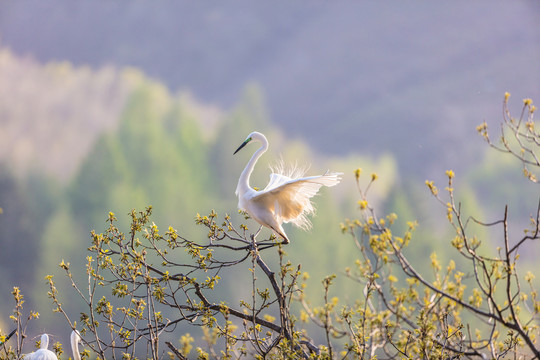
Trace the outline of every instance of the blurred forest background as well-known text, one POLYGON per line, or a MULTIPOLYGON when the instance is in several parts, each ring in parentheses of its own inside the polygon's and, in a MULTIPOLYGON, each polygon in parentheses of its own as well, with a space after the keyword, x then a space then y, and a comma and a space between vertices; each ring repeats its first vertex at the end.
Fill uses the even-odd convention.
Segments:
MULTIPOLYGON (((153 205, 156 224, 163 229, 172 226, 189 239, 205 238, 204 229, 195 227, 194 216, 216 209, 221 214, 230 213, 240 223, 234 191, 239 174, 256 147, 232 156, 233 151, 253 129, 267 134, 271 148, 256 168, 252 185, 263 187, 270 174, 266 166, 282 159, 309 165, 312 174, 329 169, 347 174, 340 186, 325 190, 316 198, 317 210, 310 233, 286 228, 292 242, 285 251, 311 275, 308 295, 315 303, 321 296, 320 280, 327 274, 340 273, 356 259, 354 247, 340 232, 339 222, 356 216, 357 199, 353 171, 360 166, 365 174, 375 172, 380 175, 370 200, 381 212, 396 212, 402 225, 410 219, 420 223, 410 249, 420 264, 435 250, 441 250, 442 264, 455 254, 448 252, 451 230, 446 227, 444 209, 438 209, 423 182, 428 179, 441 183, 448 168, 457 172, 456 188, 468 213, 486 221, 498 219, 508 203, 513 231, 520 232, 538 202, 539 188, 522 177, 519 164, 489 149, 474 128, 485 120, 495 129, 502 120, 502 103, 505 90, 513 94, 509 106, 518 117, 525 96, 540 102, 540 4, 536 2, 413 3, 243 2, 168 2, 157 5, 145 2, 4 2, 0 3, 0 209, 0 329, 7 329, 13 304, 10 293, 13 286, 20 286, 27 300, 25 307, 42 313, 29 332, 31 336, 44 331, 68 338, 63 319, 51 313, 44 276, 54 274, 61 292, 65 293, 67 310, 77 315, 79 306, 68 282, 63 280, 58 263, 64 258, 81 277, 91 230, 104 231, 109 210, 127 227, 129 211, 153 205)), ((218 287, 220 299, 235 302, 252 291, 244 286, 242 270, 232 276, 224 276, 218 287)), ((360 291, 338 277, 335 290, 352 300, 360 291)), ((522 254, 523 260, 534 269, 535 254, 522 254)), ((493 250, 500 239, 493 236, 493 250)))

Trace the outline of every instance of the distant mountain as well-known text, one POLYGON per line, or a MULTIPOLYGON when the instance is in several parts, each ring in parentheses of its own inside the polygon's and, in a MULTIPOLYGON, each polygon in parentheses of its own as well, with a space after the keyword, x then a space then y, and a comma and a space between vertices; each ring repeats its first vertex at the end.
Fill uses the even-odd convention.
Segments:
MULTIPOLYGON (((77 171, 81 161, 88 153, 100 135, 117 127, 128 100, 134 89, 145 78, 143 74, 133 69, 120 69, 110 66, 93 69, 83 66, 74 66, 68 62, 54 62, 42 64, 32 58, 14 54, 0 45, 0 164, 8 167, 11 172, 20 177, 32 174, 43 173, 57 180, 66 181, 77 171)), ((215 107, 200 104, 187 92, 182 94, 183 104, 192 113, 196 115, 201 127, 207 131, 212 130, 222 117, 220 110, 215 107)))
POLYGON ((73 173, 96 139, 104 130, 115 128, 131 86, 127 78, 114 68, 106 67, 95 71, 85 67, 74 67, 67 62, 60 62, 43 65, 28 57, 16 56, 9 51, 0 47, 0 162, 8 165, 11 171, 20 176, 33 172, 44 172, 64 181, 73 173))
POLYGON ((0 7, 0 34, 2 43, 20 54, 30 54, 41 62, 69 60, 75 64, 99 68, 106 65, 134 66, 167 84, 172 90, 189 89, 197 98, 227 108, 233 105, 247 82, 258 82, 264 90, 272 120, 293 137, 304 137, 315 148, 328 153, 343 154, 358 152, 376 154, 391 152, 397 156, 400 168, 404 173, 422 176, 443 172, 447 167, 464 168, 480 159, 472 155, 483 146, 475 134, 474 127, 485 119, 497 124, 500 119, 500 105, 505 90, 513 93, 518 113, 520 99, 527 96, 540 101, 540 28, 537 24, 540 4, 531 2, 495 3, 482 1, 464 4, 423 3, 309 2, 169 2, 164 4, 103 2, 72 3, 65 1, 49 2, 1 2, 0 7))

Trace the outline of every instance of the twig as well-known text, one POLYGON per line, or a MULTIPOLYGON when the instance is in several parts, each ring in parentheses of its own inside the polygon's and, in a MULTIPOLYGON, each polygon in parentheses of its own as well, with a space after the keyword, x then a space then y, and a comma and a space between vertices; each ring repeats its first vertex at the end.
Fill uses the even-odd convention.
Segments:
POLYGON ((187 360, 187 357, 183 356, 174 346, 171 342, 167 341, 165 343, 169 348, 177 357, 178 359, 183 360, 187 360))

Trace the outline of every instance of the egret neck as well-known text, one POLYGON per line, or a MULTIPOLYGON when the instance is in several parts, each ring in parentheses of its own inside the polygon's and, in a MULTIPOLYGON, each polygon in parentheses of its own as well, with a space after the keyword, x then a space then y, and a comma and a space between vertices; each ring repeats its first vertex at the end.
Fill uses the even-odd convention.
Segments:
POLYGON ((78 345, 80 340, 80 336, 77 331, 73 331, 70 338, 71 346, 74 360, 81 360, 81 357, 78 349, 78 345))
MULTIPOLYGON (((260 139, 256 139, 261 141, 262 145, 253 155, 240 175, 237 187, 235 194, 238 195, 247 193, 251 188, 249 184, 250 177, 256 163, 259 157, 265 152, 266 152, 269 146, 268 142, 266 138, 263 134, 257 133, 260 135, 260 139)), ((243 143, 239 149, 253 139, 250 138, 243 143)))

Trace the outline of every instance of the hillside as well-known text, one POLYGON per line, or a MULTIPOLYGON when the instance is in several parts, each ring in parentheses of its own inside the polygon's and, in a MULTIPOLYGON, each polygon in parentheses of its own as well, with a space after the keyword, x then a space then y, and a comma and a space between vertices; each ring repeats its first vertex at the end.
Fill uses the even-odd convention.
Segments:
MULTIPOLYGON (((51 62, 43 65, 30 56, 18 56, 0 44, 0 162, 19 177, 23 178, 31 174, 43 173, 50 177, 65 183, 77 170, 81 162, 101 134, 116 129, 123 110, 127 104, 128 97, 142 80, 143 74, 136 70, 127 68, 121 69, 110 66, 94 70, 86 66, 74 66, 68 62, 51 62)), ((216 107, 201 104, 185 91, 181 96, 186 107, 195 114, 210 137, 222 117, 222 111, 216 107)))
POLYGON ((173 91, 188 89, 199 99, 226 109, 232 107, 248 82, 260 83, 273 121, 292 137, 302 138, 322 152, 342 155, 354 152, 377 154, 392 152, 398 159, 401 172, 421 178, 432 177, 445 171, 441 163, 458 170, 466 170, 472 164, 461 160, 479 161, 472 154, 481 148, 473 128, 484 119, 498 123, 500 105, 504 91, 511 91, 517 101, 523 97, 540 98, 540 69, 534 60, 540 57, 540 28, 536 23, 540 10, 538 3, 524 2, 494 4, 482 1, 457 7, 453 4, 349 3, 253 3, 241 1, 233 4, 180 2, 162 4, 158 7, 141 2, 126 5, 117 3, 92 3, 68 4, 58 0, 57 5, 19 2, 0 3, 0 35, 4 44, 19 54, 30 54, 40 61, 68 60, 75 64, 100 68, 107 66, 135 66, 164 83, 173 91))
POLYGON ((65 182, 75 171, 92 146, 96 138, 104 131, 115 129, 120 112, 125 105, 126 97, 132 86, 127 78, 111 67, 103 68, 95 72, 87 67, 74 68, 69 62, 53 63, 46 65, 39 64, 33 58, 16 56, 9 51, 0 47, 0 162, 7 164, 14 173, 21 177, 33 173, 43 173, 65 182))

